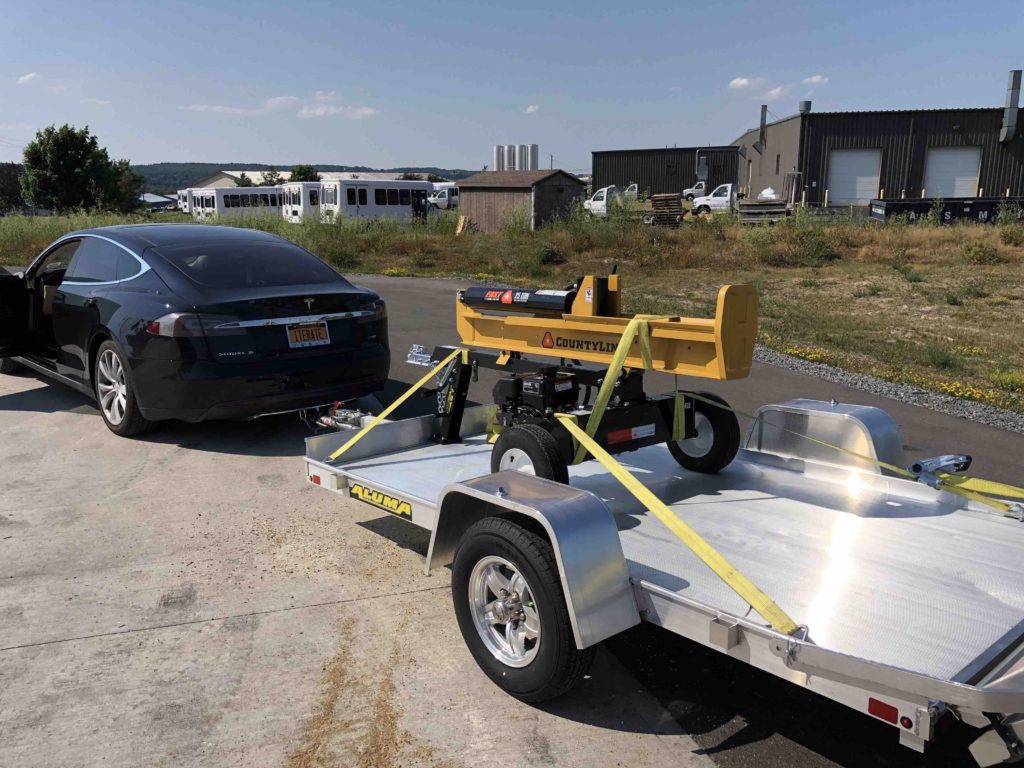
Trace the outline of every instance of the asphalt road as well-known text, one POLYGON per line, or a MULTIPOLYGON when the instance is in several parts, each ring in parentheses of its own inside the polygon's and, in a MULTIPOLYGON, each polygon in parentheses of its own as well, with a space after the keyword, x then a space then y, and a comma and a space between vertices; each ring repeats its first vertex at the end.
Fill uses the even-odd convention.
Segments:
MULTIPOLYGON (((591 676, 567 697, 543 708, 520 704, 486 682, 462 644, 451 610, 448 571, 421 574, 427 536, 416 528, 306 484, 301 467, 303 428, 295 417, 273 417, 252 423, 169 424, 137 441, 116 438, 103 427, 93 405, 74 392, 31 375, 0 377, 0 767, 12 766, 430 766, 780 766, 968 765, 957 734, 925 759, 899 747, 892 729, 654 628, 637 628, 607 643, 591 676)), ((886 406, 899 422, 911 453, 971 452, 986 476, 1013 481, 1024 438, 876 398, 773 368, 757 367, 747 381, 709 386, 743 409, 799 396, 866 402, 886 406)), ((453 282, 366 277, 357 281, 378 289, 389 302, 394 366, 388 396, 422 374, 401 362, 410 343, 453 343, 453 282)), ((490 391, 486 379, 474 392, 483 401, 490 391)))

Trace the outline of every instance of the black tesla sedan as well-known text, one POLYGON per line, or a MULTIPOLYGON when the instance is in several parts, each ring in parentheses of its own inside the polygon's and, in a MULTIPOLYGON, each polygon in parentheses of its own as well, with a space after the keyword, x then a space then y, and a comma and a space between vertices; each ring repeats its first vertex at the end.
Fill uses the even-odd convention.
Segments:
POLYGON ((217 418, 242 418, 310 408, 375 392, 385 384, 390 365, 385 304, 375 292, 355 286, 311 253, 278 236, 247 229, 205 225, 159 224, 105 227, 70 233, 48 246, 22 274, 0 273, 0 372, 9 373, 24 365, 96 398, 106 425, 119 436, 141 433, 157 420, 178 419, 193 422, 217 418))

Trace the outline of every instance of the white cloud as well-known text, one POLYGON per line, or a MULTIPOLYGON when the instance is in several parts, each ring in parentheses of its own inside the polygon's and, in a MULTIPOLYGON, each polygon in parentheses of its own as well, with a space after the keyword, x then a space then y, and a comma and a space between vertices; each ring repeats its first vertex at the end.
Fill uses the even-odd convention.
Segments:
POLYGON ((111 101, 102 99, 92 98, 83 98, 79 100, 82 105, 103 106, 111 106, 111 101))
POLYGON ((728 87, 731 90, 741 90, 749 88, 755 88, 763 85, 764 79, 760 77, 749 78, 747 77, 736 77, 729 82, 728 87))
POLYGON ((780 85, 775 87, 764 93, 761 98, 767 101, 774 101, 790 93, 791 87, 789 86, 780 85))
POLYGON ((536 104, 531 104, 527 106, 525 112, 528 114, 537 113, 540 109, 540 105, 536 104))
POLYGON ((829 78, 818 74, 808 77, 803 80, 804 84, 812 86, 826 86, 829 82, 829 78))
POLYGON ((301 118, 326 117, 339 115, 352 119, 363 119, 377 115, 377 109, 368 106, 343 104, 336 91, 327 91, 317 90, 313 96, 313 102, 305 105, 297 112, 297 116, 301 118))
POLYGON ((30 72, 22 76, 17 79, 17 85, 25 85, 37 80, 41 77, 38 73, 34 72, 30 72))
POLYGON ((300 107, 295 114, 300 118, 326 117, 340 115, 350 119, 363 119, 377 115, 377 109, 362 105, 349 105, 342 103, 340 96, 334 91, 316 91, 311 98, 305 100, 296 96, 287 95, 270 97, 259 107, 240 107, 224 105, 194 104, 179 106, 179 110, 197 112, 232 115, 260 115, 300 107))
POLYGON ((291 108, 298 104, 301 100, 295 96, 286 95, 272 97, 266 100, 263 105, 265 109, 270 111, 291 108))
POLYGON ((229 114, 234 115, 252 115, 261 113, 263 110, 257 109, 234 107, 223 105, 192 104, 178 107, 180 110, 205 113, 229 114))

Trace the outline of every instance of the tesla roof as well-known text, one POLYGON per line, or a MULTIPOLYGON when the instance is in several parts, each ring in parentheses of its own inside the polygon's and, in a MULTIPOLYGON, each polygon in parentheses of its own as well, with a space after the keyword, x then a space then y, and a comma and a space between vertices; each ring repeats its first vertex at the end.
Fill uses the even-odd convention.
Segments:
POLYGON ((283 239, 278 236, 253 229, 197 224, 165 224, 147 224, 119 225, 83 230, 76 234, 88 233, 104 236, 138 252, 147 248, 201 242, 214 244, 221 243, 260 243, 279 242, 283 239))

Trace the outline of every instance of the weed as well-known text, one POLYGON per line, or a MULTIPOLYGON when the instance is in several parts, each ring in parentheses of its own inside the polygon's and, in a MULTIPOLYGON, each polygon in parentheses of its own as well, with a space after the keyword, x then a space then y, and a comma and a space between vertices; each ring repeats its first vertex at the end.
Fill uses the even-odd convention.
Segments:
POLYGON ((1018 393, 1024 393, 1024 370, 999 370, 990 375, 990 380, 993 384, 1002 389, 1018 393))
POLYGON ((810 278, 805 278, 800 281, 800 285, 805 288, 816 288, 820 286, 820 281, 810 278))
POLYGON ((925 278, 923 274, 914 270, 909 264, 901 263, 893 263, 892 268, 909 282, 912 283, 919 283, 924 282, 925 278))
POLYGON ((958 357, 949 350, 942 346, 929 344, 924 349, 924 358, 927 364, 932 367, 944 370, 950 370, 958 368, 960 364, 958 357))
POLYGON ((1005 260, 994 246, 987 242, 982 240, 968 240, 961 245, 961 252, 965 260, 973 264, 995 264, 1004 262, 1005 260))
POLYGON ((959 295, 955 293, 947 291, 944 295, 945 300, 948 305, 955 306, 959 306, 963 303, 959 295))

